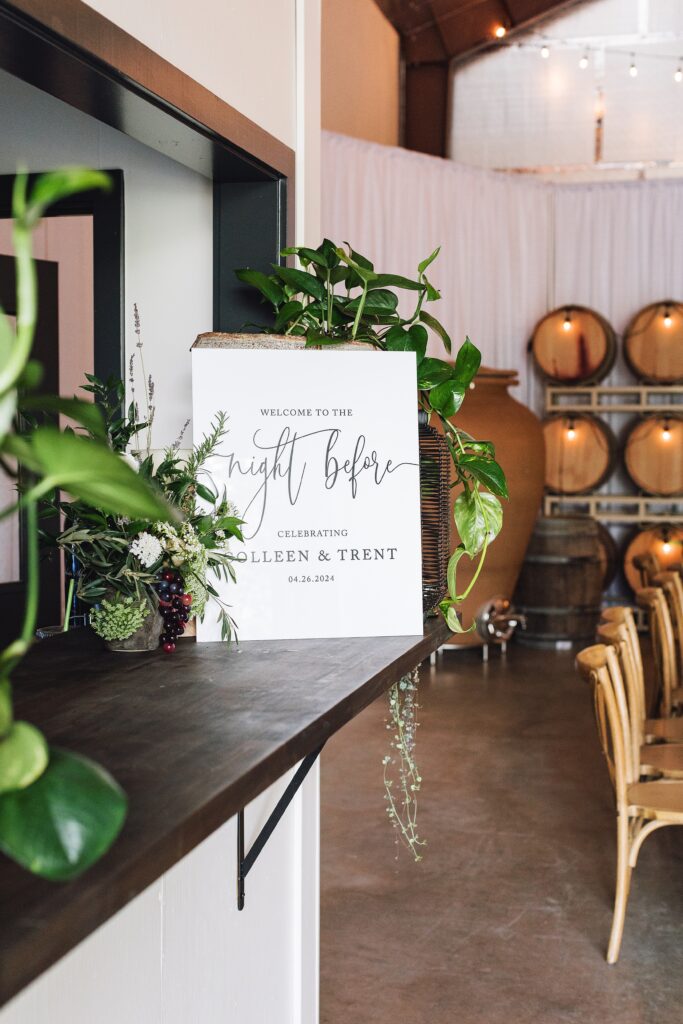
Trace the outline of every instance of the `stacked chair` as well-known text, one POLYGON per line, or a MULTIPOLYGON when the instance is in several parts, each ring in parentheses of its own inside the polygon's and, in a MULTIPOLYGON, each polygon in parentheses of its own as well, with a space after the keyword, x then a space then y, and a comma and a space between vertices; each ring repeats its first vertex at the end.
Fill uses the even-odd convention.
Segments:
POLYGON ((632 609, 625 607, 605 608, 598 630, 598 643, 582 651, 577 658, 578 671, 591 685, 598 732, 616 796, 617 832, 617 870, 614 914, 607 954, 608 963, 615 964, 619 956, 631 878, 642 843, 652 831, 668 825, 683 825, 683 715, 683 678, 683 583, 678 572, 654 572, 649 579, 655 585, 642 588, 636 595, 638 605, 647 611, 656 681, 648 693, 643 655, 632 609))

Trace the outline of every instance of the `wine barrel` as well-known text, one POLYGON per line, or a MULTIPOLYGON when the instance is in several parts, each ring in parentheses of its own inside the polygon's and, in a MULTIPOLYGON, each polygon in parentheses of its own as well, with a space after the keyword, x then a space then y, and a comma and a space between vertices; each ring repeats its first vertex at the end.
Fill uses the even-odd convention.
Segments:
POLYGON ((592 641, 599 617, 605 565, 601 562, 597 523, 589 516, 545 516, 538 520, 525 558, 515 595, 514 604, 526 617, 526 629, 518 634, 519 641, 528 646, 551 647, 559 642, 592 641))
POLYGON ((627 328, 624 337, 624 355, 627 363, 637 378, 645 382, 656 384, 683 384, 683 304, 672 299, 648 305, 633 317, 627 328))
POLYGON ((546 449, 546 463, 545 480, 546 488, 553 493, 566 494, 581 494, 596 490, 613 471, 617 455, 617 443, 613 433, 605 422, 593 415, 586 413, 557 413, 546 417, 542 422, 546 449))
POLYGON ((615 578, 619 564, 619 548, 614 538, 608 529, 601 522, 596 522, 599 551, 598 557, 601 566, 602 580, 602 586, 603 590, 607 589, 615 578))
POLYGON ((606 320, 596 312, 581 306, 566 306, 548 313, 535 327, 531 341, 531 349, 537 367, 546 379, 559 384, 584 383, 594 383, 602 379, 613 366, 617 352, 617 344, 615 332, 606 320))
POLYGON ((638 488, 648 494, 668 496, 683 494, 683 418, 676 415, 662 415, 658 414, 639 418, 629 430, 624 449, 624 460, 627 472, 638 488))
POLYGON ((683 560, 683 528, 665 524, 664 525, 637 530, 633 535, 626 548, 623 562, 624 574, 629 585, 636 592, 642 585, 640 572, 633 559, 644 554, 654 556, 659 570, 667 570, 679 565, 683 560))

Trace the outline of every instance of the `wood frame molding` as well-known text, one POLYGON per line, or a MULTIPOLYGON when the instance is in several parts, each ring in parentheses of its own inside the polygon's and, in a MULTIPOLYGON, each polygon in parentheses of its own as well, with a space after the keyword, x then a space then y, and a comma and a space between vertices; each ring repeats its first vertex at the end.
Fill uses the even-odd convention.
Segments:
MULTIPOLYGON (((15 30, 7 40, 16 46, 14 52, 0 40, 0 67, 42 89, 48 73, 51 79, 50 93, 133 137, 138 137, 135 98, 155 107, 206 140, 250 167, 255 178, 287 177, 293 185, 295 166, 294 151, 145 45, 80 0, 62 0, 56 5, 50 0, 0 0, 0 28, 15 30), (27 67, 22 43, 28 33, 52 47, 51 67, 27 67), (55 56, 60 58, 60 82, 54 74, 55 56), (103 90, 102 78, 109 80, 110 90, 103 90), (127 92, 126 103, 121 102, 121 88, 127 92), (75 77, 82 89, 73 89, 75 77), (112 101, 107 109, 104 98, 112 101)), ((226 168, 218 153, 212 153, 211 176, 221 181, 226 168)), ((146 134, 138 140, 154 147, 154 141, 146 134)), ((197 167, 195 162, 194 169, 206 174, 208 167, 197 167)), ((173 157, 185 163, 183 151, 173 157)))

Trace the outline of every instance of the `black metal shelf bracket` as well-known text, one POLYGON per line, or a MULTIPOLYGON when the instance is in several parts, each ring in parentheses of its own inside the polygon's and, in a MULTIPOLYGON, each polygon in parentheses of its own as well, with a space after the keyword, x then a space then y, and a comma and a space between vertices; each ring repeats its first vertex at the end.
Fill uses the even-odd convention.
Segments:
POLYGON ((245 879, 301 785, 323 749, 324 744, 303 759, 245 857, 244 847, 244 809, 238 812, 237 821, 237 910, 244 910, 245 900, 245 879))

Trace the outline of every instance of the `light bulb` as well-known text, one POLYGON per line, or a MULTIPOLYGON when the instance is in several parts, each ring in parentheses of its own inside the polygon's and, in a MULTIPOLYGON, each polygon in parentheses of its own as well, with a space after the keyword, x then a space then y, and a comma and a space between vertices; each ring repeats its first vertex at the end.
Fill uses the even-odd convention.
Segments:
POLYGON ((562 327, 565 332, 570 331, 572 326, 570 312, 566 312, 562 327))
POLYGON ((662 543, 662 552, 665 554, 669 554, 671 550, 671 546, 670 542, 666 541, 662 543))
POLYGON ((499 25, 494 29, 494 34, 496 38, 501 39, 505 37, 506 33, 506 29, 504 25, 499 25))
POLYGON ((568 428, 566 434, 567 440, 571 441, 575 439, 576 435, 575 424, 574 419, 570 419, 568 423, 568 428))
POLYGON ((667 307, 664 312, 663 319, 663 323, 666 328, 671 328, 673 321, 669 308, 667 307))
POLYGON ((662 440, 665 442, 669 442, 671 439, 671 433, 669 421, 668 420, 664 422, 664 424, 662 431, 662 440))
POLYGON ((587 68, 589 62, 587 54, 584 54, 579 61, 579 68, 583 70, 583 69, 587 68))
POLYGON ((683 79, 683 70, 681 66, 678 66, 673 76, 676 83, 680 83, 683 79))
POLYGON ((635 55, 632 55, 631 62, 629 69, 629 75, 633 78, 637 77, 638 71, 635 61, 635 55))
POLYGON ((548 59, 550 55, 550 51, 547 45, 544 44, 542 47, 540 52, 543 59, 548 59))

